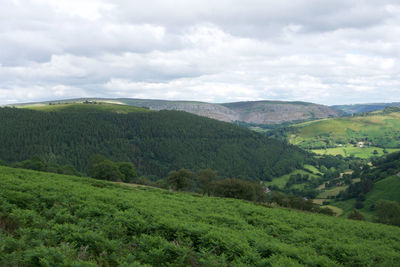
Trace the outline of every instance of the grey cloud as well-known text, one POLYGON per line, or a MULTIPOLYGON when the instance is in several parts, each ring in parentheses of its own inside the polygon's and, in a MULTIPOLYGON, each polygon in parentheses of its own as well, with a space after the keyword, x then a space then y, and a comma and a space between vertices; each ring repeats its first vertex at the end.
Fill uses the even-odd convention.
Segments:
POLYGON ((248 1, 230 0, 178 1, 152 0, 148 1, 58 0, 5 0, 0 11, 0 104, 4 103, 84 96, 164 98, 171 99, 188 99, 220 102, 242 100, 268 99, 301 100, 329 104, 356 102, 400 101, 396 93, 399 88, 400 58, 400 7, 396 1, 358 0, 319 1, 315 0, 281 1, 252 0, 248 1))

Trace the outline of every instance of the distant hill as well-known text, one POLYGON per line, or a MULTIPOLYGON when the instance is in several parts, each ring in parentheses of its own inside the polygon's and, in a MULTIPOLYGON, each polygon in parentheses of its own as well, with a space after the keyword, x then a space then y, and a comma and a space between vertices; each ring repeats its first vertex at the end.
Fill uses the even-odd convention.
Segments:
POLYGON ((302 120, 318 119, 334 117, 338 117, 344 114, 343 112, 335 110, 327 106, 304 102, 294 102, 272 101, 250 101, 246 102, 240 102, 221 104, 238 114, 238 118, 237 121, 256 124, 280 124, 286 122, 302 120))
POLYGON ((119 99, 117 100, 130 105, 136 105, 142 107, 147 107, 151 109, 158 110, 164 109, 171 110, 180 110, 211 118, 229 122, 233 122, 237 121, 252 124, 277 124, 294 121, 301 120, 318 119, 332 117, 337 117, 343 115, 344 113, 326 106, 303 102, 266 101, 257 101, 239 102, 216 104, 200 102, 182 101, 148 100, 126 99, 119 99))
POLYGON ((153 175, 159 178, 165 178, 169 171, 181 168, 187 168, 194 171, 204 168, 211 168, 217 171, 220 176, 262 180, 287 173, 300 166, 310 155, 301 149, 264 136, 233 124, 219 121, 179 111, 157 111, 128 106, 104 103, 88 103, 86 104, 65 104, 29 105, 24 108, 0 108, 0 159, 10 162, 25 160, 35 155, 39 155, 47 161, 55 162, 62 165, 71 164, 81 171, 85 171, 89 157, 97 152, 115 161, 129 161, 134 163, 141 175, 153 175))
POLYGON ((395 106, 400 106, 400 102, 395 102, 391 103, 375 103, 361 104, 341 105, 337 105, 331 106, 331 108, 339 110, 351 115, 361 113, 368 112, 385 109, 386 107, 395 106))
POLYGON ((32 103, 29 105, 36 104, 63 103, 70 102, 97 101, 123 104, 146 108, 157 111, 162 110, 174 110, 183 111, 218 120, 228 122, 240 122, 250 124, 268 125, 271 124, 279 124, 287 122, 300 121, 315 119, 319 119, 343 116, 344 112, 327 106, 304 102, 265 101, 254 101, 227 103, 218 104, 194 101, 178 101, 122 98, 112 99, 89 98, 87 99, 76 99, 56 101, 50 101, 38 103, 32 103))
POLYGON ((174 110, 183 111, 210 118, 220 120, 220 121, 231 122, 239 120, 239 115, 235 112, 224 106, 217 104, 203 102, 189 101, 171 101, 163 100, 129 99, 116 99, 120 102, 129 105, 149 108, 149 109, 158 111, 161 110, 174 110))
POLYGON ((381 155, 385 152, 383 149, 387 152, 391 152, 395 149, 400 148, 400 109, 395 107, 387 107, 385 110, 372 112, 356 116, 318 120, 296 124, 288 127, 282 128, 270 133, 270 135, 279 138, 287 139, 290 143, 306 149, 315 149, 315 152, 322 154, 340 154, 344 156, 358 156, 362 158, 370 157, 374 154, 381 155))

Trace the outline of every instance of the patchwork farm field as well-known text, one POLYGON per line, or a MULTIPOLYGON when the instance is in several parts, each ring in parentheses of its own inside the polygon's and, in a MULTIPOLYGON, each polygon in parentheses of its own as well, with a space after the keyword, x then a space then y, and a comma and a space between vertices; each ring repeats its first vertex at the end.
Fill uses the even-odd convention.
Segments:
POLYGON ((93 179, 0 167, 0 266, 192 266, 397 266, 400 261, 400 228, 366 222, 354 221, 317 214, 313 214, 278 208, 271 208, 240 200, 217 198, 142 187, 131 187, 93 179))
POLYGON ((310 149, 319 154, 337 155, 338 154, 347 157, 352 156, 363 158, 368 158, 374 156, 380 156, 384 154, 383 148, 386 148, 386 153, 398 151, 400 146, 400 113, 398 108, 391 107, 381 111, 372 112, 358 116, 319 120, 296 124, 287 128, 289 142, 303 148, 310 149), (359 142, 362 142, 361 148, 359 142))
POLYGON ((341 155, 344 157, 349 157, 351 156, 366 159, 370 158, 374 156, 382 156, 386 154, 387 153, 391 153, 395 152, 400 151, 400 149, 389 149, 391 148, 385 149, 381 148, 377 147, 365 147, 361 148, 359 147, 355 147, 352 145, 349 145, 345 146, 333 148, 319 149, 313 149, 312 152, 313 152, 320 155, 341 155), (385 153, 384 154, 384 149, 387 152, 385 153))

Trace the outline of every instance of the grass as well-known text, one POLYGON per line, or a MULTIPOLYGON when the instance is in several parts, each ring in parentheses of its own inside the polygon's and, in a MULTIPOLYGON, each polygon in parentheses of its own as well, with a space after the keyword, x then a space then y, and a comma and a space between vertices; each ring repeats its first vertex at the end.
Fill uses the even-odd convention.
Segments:
POLYGON ((208 197, 141 187, 129 187, 83 177, 77 177, 0 167, 0 266, 187 266, 397 266, 400 261, 400 228, 384 225, 348 220, 317 214, 312 214, 279 208, 270 208, 239 200, 208 197))
MULTIPOLYGON (((376 216, 376 212, 370 209, 371 205, 376 203, 380 200, 388 200, 400 202, 400 176, 394 175, 381 180, 375 183, 372 189, 366 196, 365 201, 363 201, 364 207, 358 210, 368 221, 374 221, 376 216)), ((339 208, 343 210, 342 216, 345 217, 353 210, 356 201, 354 198, 349 200, 335 202, 331 202, 331 206, 332 205, 339 208)), ((317 197, 321 199, 313 201, 318 204, 323 201, 322 198, 327 196, 323 192, 317 197)), ((354 179, 353 182, 359 181, 359 179, 354 179)))
POLYGON ((343 210, 342 209, 335 206, 330 205, 326 205, 323 207, 327 207, 331 209, 335 212, 335 216, 339 217, 343 214, 343 210))
POLYGON ((381 180, 375 183, 371 191, 367 193, 365 201, 363 202, 364 206, 360 211, 366 218, 366 219, 371 221, 376 217, 376 212, 370 209, 371 205, 376 203, 380 200, 387 200, 396 201, 400 203, 400 176, 394 175, 381 180))
POLYGON ((330 206, 334 206, 341 209, 342 211, 341 217, 347 217, 350 212, 354 209, 354 207, 356 200, 354 199, 348 199, 350 200, 335 202, 331 202, 330 206))
MULTIPOLYGON (((313 149, 312 151, 317 154, 322 155, 341 155, 344 157, 348 157, 352 156, 364 159, 366 159, 370 158, 374 156, 382 156, 386 154, 382 151, 384 150, 383 148, 375 147, 366 147, 362 148, 358 147, 355 147, 351 145, 345 145, 347 146, 333 148, 321 149, 313 149), (375 149, 378 153, 379 154, 374 154, 375 149)), ((400 151, 400 149, 387 149, 385 150, 389 153, 400 151)))
MULTIPOLYGON (((301 174, 302 175, 308 175, 311 177, 308 179, 311 179, 319 176, 315 174, 312 174, 304 170, 295 170, 295 171, 277 178, 275 178, 271 181, 267 182, 265 182, 265 185, 268 186, 274 185, 280 187, 278 188, 283 188, 289 180, 291 175, 301 174)), ((290 187, 293 188, 303 189, 305 184, 295 184, 290 187)), ((308 170, 310 165, 305 168, 308 168, 308 170)))
POLYGON ((354 155, 355 157, 368 158, 375 156, 372 151, 377 150, 379 156, 383 155, 383 148, 392 148, 391 150, 387 149, 389 153, 399 150, 400 144, 400 112, 379 111, 362 116, 326 119, 301 123, 292 126, 289 135, 289 142, 307 149, 314 149, 313 151, 319 154, 340 155, 347 157, 354 155), (371 142, 373 146, 364 148, 354 147, 350 144, 359 141, 371 142), (330 147, 327 149, 316 149, 319 147, 326 147, 330 147))
POLYGON ((344 191, 349 187, 346 185, 342 186, 336 186, 330 189, 326 189, 319 194, 317 198, 326 199, 326 198, 338 195, 341 191, 344 191))
POLYGON ((366 201, 364 202, 371 204, 376 202, 381 199, 396 201, 400 203, 400 177, 396 175, 394 175, 386 178, 375 183, 373 188, 366 196, 366 201))
POLYGON ((322 174, 316 167, 312 165, 307 165, 307 164, 303 166, 303 168, 308 170, 312 172, 313 174, 322 175, 322 174))
POLYGON ((132 106, 110 103, 100 102, 95 104, 73 103, 51 104, 46 105, 44 104, 19 106, 23 108, 49 112, 60 111, 85 112, 92 112, 97 110, 125 114, 135 112, 150 112, 150 110, 142 108, 132 106))

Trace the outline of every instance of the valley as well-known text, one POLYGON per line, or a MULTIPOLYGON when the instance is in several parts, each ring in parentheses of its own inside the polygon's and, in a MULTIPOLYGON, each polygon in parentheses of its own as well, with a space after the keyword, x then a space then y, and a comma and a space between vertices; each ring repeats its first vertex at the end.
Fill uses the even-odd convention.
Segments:
MULTIPOLYGON (((119 265, 136 263, 154 265, 164 262, 180 265, 208 265, 212 261, 226 265, 231 263, 248 265, 305 264, 310 261, 321 265, 376 264, 396 262, 398 249, 392 245, 399 241, 400 233, 388 238, 368 240, 362 248, 358 244, 368 231, 373 236, 379 230, 397 234, 398 228, 381 224, 400 225, 400 201, 397 196, 400 189, 398 141, 400 113, 396 107, 355 116, 285 123, 257 132, 245 128, 255 124, 238 125, 175 110, 159 110, 106 101, 63 101, 0 108, 0 142, 4 144, 0 148, 0 199, 6 208, 0 211, 0 236, 7 246, 0 247, 0 263, 13 260, 14 264, 31 265, 38 258, 62 263, 109 264, 119 265), (319 243, 334 232, 339 238, 328 246, 333 252, 319 252, 328 250, 319 243), (303 256, 289 252, 298 250, 298 243, 313 239, 312 245, 304 245, 303 256), (349 238, 349 228, 353 229, 354 243, 342 245, 341 236, 349 238), (385 252, 371 258, 368 251, 379 245, 385 252), (113 224, 124 225, 117 234, 108 227, 113 224), (21 240, 35 238, 40 242, 22 245, 21 240), (143 252, 155 247, 160 250, 149 257, 143 252), (356 256, 349 247, 355 247, 367 254, 356 256), (106 223, 90 227, 86 226, 99 218, 106 223), (334 251, 343 251, 344 245, 350 256, 344 257, 334 251), (34 225, 24 223, 26 216, 32 216, 34 225), (67 236, 59 231, 67 227, 72 234, 67 236), (354 227, 362 227, 362 238, 357 232, 354 227), (40 232, 37 227, 49 229, 49 233, 40 232), (48 213, 55 218, 46 223, 48 213), (38 236, 23 234, 34 231, 38 236), (131 243, 136 245, 133 249, 128 248, 131 243), (37 198, 43 205, 35 204, 37 198), (79 206, 84 201, 86 208, 79 206), (20 246, 16 251, 12 246, 20 246)), ((242 103, 234 108, 246 109, 246 105, 242 103)))
POLYGON ((0 267, 348 267, 400 267, 400 63, 399 58, 400 2, 395 0, 375 1, 204 1, 6 0, 1 2, 0 21, 0 267))
POLYGON ((265 133, 269 136, 280 139, 286 140, 290 143, 309 150, 321 155, 340 155, 347 157, 370 158, 374 156, 379 156, 400 150, 400 109, 396 107, 387 107, 386 109, 348 117, 318 120, 295 124, 273 130, 265 133))

